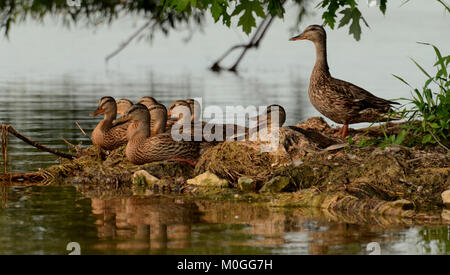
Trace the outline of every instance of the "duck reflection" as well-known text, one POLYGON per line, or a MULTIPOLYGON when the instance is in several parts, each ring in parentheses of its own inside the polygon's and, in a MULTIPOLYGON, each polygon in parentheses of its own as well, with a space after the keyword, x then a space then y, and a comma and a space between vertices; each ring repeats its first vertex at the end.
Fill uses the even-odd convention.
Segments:
POLYGON ((178 198, 133 196, 124 198, 105 199, 92 198, 92 212, 97 219, 96 224, 101 242, 95 245, 94 250, 115 251, 133 254, 137 252, 158 254, 173 253, 203 253, 207 254, 250 253, 331 254, 366 254, 365 245, 370 242, 395 242, 395 234, 385 234, 399 231, 407 225, 390 220, 358 220, 351 216, 339 217, 340 223, 331 214, 309 209, 275 209, 249 203, 228 202, 218 202, 203 200, 192 201, 184 198, 178 198))
POLYGON ((126 198, 117 198, 106 200, 95 198, 91 199, 92 203, 92 211, 97 219, 96 223, 98 230, 98 237, 103 240, 114 240, 117 242, 111 243, 103 243, 94 248, 104 250, 116 249, 129 251, 138 250, 163 250, 168 248, 175 249, 180 249, 190 247, 191 224, 198 222, 199 213, 196 204, 178 199, 147 198, 143 197, 134 196, 126 198))

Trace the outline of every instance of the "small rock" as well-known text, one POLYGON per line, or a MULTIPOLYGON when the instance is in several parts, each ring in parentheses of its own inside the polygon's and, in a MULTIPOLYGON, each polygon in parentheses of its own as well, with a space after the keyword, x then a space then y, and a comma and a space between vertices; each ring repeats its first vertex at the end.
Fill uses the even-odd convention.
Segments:
POLYGON ((159 181, 160 180, 156 177, 148 173, 147 171, 143 170, 139 170, 134 173, 132 177, 132 181, 133 185, 135 185, 145 187, 154 185, 155 183, 159 181))
POLYGON ((450 208, 450 190, 445 190, 447 191, 444 191, 441 195, 443 202, 447 208, 450 208))
POLYGON ((224 179, 219 178, 218 176, 208 171, 206 172, 195 177, 196 178, 188 179, 187 182, 188 184, 201 186, 220 187, 228 187, 229 185, 228 181, 224 179))
POLYGON ((445 208, 441 214, 442 219, 445 220, 450 221, 450 210, 446 209, 445 208))
POLYGON ((346 147, 349 145, 346 143, 342 143, 340 144, 336 144, 329 146, 328 147, 323 150, 325 151, 329 151, 341 149, 346 147))
POLYGON ((242 191, 246 192, 250 192, 254 191, 254 183, 253 179, 245 177, 240 177, 238 181, 238 188, 242 191))
POLYGON ((348 154, 347 157, 351 160, 353 160, 357 158, 357 156, 353 154, 348 154))
POLYGON ((397 145, 392 145, 390 146, 385 148, 385 151, 389 153, 396 153, 400 151, 401 151, 401 147, 397 145))
POLYGON ((302 165, 303 163, 304 162, 300 159, 295 159, 297 160, 293 160, 292 163, 293 166, 298 167, 302 165))
POLYGON ((260 190, 260 192, 264 192, 277 193, 282 191, 290 182, 289 178, 288 177, 276 176, 266 183, 263 186, 260 190))

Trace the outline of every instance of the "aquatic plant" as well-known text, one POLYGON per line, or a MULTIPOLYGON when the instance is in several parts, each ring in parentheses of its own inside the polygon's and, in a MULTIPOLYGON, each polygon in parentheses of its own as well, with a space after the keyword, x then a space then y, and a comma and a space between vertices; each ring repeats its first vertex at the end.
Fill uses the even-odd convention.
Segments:
POLYGON ((411 58, 413 62, 427 78, 422 89, 412 87, 409 83, 399 76, 393 75, 398 79, 413 89, 412 98, 401 98, 407 101, 407 106, 412 106, 403 108, 402 115, 408 114, 408 123, 404 126, 406 130, 412 134, 413 138, 410 142, 419 142, 423 144, 437 144, 449 151, 450 135, 450 77, 449 73, 450 55, 443 56, 437 47, 428 43, 420 43, 420 44, 433 47, 437 60, 434 65, 436 72, 434 76, 427 72, 418 62, 411 58), (420 120, 419 124, 416 120, 420 120))

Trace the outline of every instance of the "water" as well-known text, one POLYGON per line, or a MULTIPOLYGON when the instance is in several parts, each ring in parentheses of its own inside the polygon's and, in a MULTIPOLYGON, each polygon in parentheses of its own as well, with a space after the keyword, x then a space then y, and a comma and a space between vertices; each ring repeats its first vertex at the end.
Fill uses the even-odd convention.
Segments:
POLYGON ((130 197, 105 200, 84 198, 74 187, 36 186, 11 186, 3 198, 0 213, 0 254, 68 254, 67 244, 71 242, 79 242, 82 254, 368 254, 367 244, 378 241, 382 254, 450 254, 450 227, 420 226, 409 228, 401 223, 397 225, 383 225, 381 220, 362 223, 330 222, 330 217, 314 215, 307 210, 297 209, 293 210, 271 209, 244 203, 220 203, 200 200, 192 201, 179 198, 147 197, 130 197))
MULTIPOLYGON (((0 122, 11 124, 18 131, 36 141, 60 150, 68 150, 61 138, 87 146, 91 144, 76 126, 77 121, 88 134, 100 119, 87 116, 95 109, 99 97, 107 95, 136 101, 139 97, 152 95, 168 106, 175 99, 201 97, 204 106, 251 105, 262 106, 276 103, 284 106, 287 112, 287 124, 295 124, 318 113, 310 104, 307 95, 309 77, 314 61, 314 48, 308 41, 288 42, 293 19, 289 13, 284 21, 277 20, 257 51, 250 51, 241 64, 239 76, 225 72, 216 75, 207 69, 228 47, 248 39, 236 31, 209 23, 203 33, 197 33, 189 43, 184 42, 185 32, 167 37, 158 34, 152 46, 144 42, 134 43, 106 65, 102 59, 143 22, 134 18, 125 18, 109 27, 101 26, 94 30, 80 27, 68 30, 48 18, 42 26, 29 22, 12 28, 10 40, 0 39, 0 122)), ((181 235, 179 242, 168 238, 160 250, 146 247, 147 241, 135 241, 135 231, 144 223, 132 222, 123 230, 104 221, 106 225, 99 229, 95 200, 85 199, 71 188, 53 187, 10 187, 4 207, 0 212, 2 239, 0 253, 65 253, 65 243, 77 238, 86 252, 99 253, 311 253, 364 253, 367 242, 379 240, 385 253, 448 253, 448 238, 426 239, 422 233, 435 229, 445 235, 448 230, 446 226, 433 229, 417 226, 372 229, 374 225, 344 224, 329 222, 316 218, 305 218, 302 214, 264 210, 268 218, 255 222, 250 214, 238 213, 242 220, 222 219, 202 219, 218 210, 218 204, 206 211, 199 210, 195 203, 179 206, 168 201, 160 202, 171 209, 170 217, 185 217, 185 221, 166 221, 168 236, 174 231, 181 235), (283 224, 280 228, 270 220, 279 220, 283 224), (58 205, 58 211, 47 207, 54 203, 58 205), (217 251, 208 251, 212 247, 217 247, 217 251), (326 248, 317 244, 327 243, 326 248)), ((414 43, 420 41, 435 43, 446 55, 450 44, 450 18, 436 2, 412 1, 403 6, 391 5, 385 17, 375 8, 363 7, 363 12, 372 29, 363 29, 362 41, 356 42, 347 33, 347 28, 328 32, 328 50, 331 73, 336 77, 353 82, 382 97, 389 98, 409 97, 410 90, 390 74, 399 74, 415 86, 421 87, 424 78, 407 57, 413 57, 428 70, 432 69, 434 52, 431 48, 414 43)), ((11 136, 8 145, 9 159, 8 172, 31 172, 58 162, 53 155, 38 151, 11 136)), ((320 14, 308 16, 301 27, 320 22, 320 14)), ((161 211, 145 205, 136 215, 161 211)), ((248 205, 249 213, 262 214, 248 205)), ((224 65, 232 63, 235 54, 225 61, 224 65)))

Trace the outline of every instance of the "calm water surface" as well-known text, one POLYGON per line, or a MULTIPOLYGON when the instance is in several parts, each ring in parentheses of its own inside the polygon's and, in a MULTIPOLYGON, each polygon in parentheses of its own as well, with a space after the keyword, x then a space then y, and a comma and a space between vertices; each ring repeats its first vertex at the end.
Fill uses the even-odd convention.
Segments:
POLYGON ((382 254, 450 254, 450 226, 423 226, 409 227, 400 221, 379 219, 368 220, 356 224, 354 218, 348 217, 339 222, 331 221, 329 217, 299 209, 294 210, 270 209, 245 203, 220 203, 208 201, 191 201, 179 198, 147 197, 131 197, 106 200, 84 198, 74 187, 36 186, 17 186, 9 187, 2 198, 2 206, 0 213, 0 254, 68 254, 66 247, 69 242, 79 242, 82 254, 370 254, 366 249, 369 242, 379 242, 382 254))
MULTIPOLYGON (((204 106, 251 105, 261 106, 276 103, 286 107, 288 124, 294 124, 319 113, 310 105, 307 95, 310 74, 314 61, 314 48, 309 42, 289 42, 292 15, 275 23, 258 51, 249 52, 240 66, 240 75, 226 73, 216 74, 206 70, 228 47, 247 38, 237 32, 220 26, 209 24, 202 33, 197 33, 189 43, 184 42, 185 33, 168 37, 158 36, 153 44, 135 43, 106 65, 102 59, 141 23, 135 18, 125 18, 110 27, 100 27, 96 30, 80 28, 65 29, 49 19, 42 25, 27 23, 13 28, 10 40, 0 39, 0 123, 7 123, 31 139, 60 150, 68 150, 61 138, 88 146, 90 142, 75 125, 77 121, 88 134, 100 120, 88 116, 95 108, 99 98, 106 95, 136 100, 143 96, 154 96, 166 105, 179 98, 202 97, 204 106)), ((107 201, 85 198, 72 187, 3 187, 0 214, 0 253, 66 253, 65 246, 70 241, 80 242, 84 253, 280 253, 285 254, 332 253, 364 254, 367 243, 374 241, 380 242, 383 253, 413 253, 450 254, 449 230, 447 226, 429 227, 401 225, 384 227, 378 222, 330 221, 325 217, 319 218, 299 210, 279 211, 239 204, 223 205, 155 198, 146 199, 124 198, 107 201)), ((413 1, 402 7, 392 5, 384 18, 376 9, 362 8, 372 29, 364 29, 362 41, 355 42, 344 29, 329 32, 328 54, 332 75, 351 81, 382 97, 390 98, 409 97, 410 91, 390 74, 399 74, 419 88, 424 78, 407 57, 412 56, 431 71, 433 61, 433 49, 414 43, 421 40, 435 44, 447 55, 450 43, 450 18, 438 4, 413 1)), ((58 162, 54 156, 39 151, 10 136, 8 148, 8 172, 34 171, 58 162)), ((309 15, 301 27, 320 22, 320 15, 309 15)), ((233 61, 233 55, 225 64, 233 61)))

